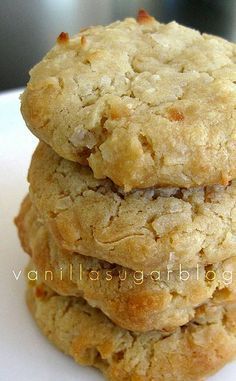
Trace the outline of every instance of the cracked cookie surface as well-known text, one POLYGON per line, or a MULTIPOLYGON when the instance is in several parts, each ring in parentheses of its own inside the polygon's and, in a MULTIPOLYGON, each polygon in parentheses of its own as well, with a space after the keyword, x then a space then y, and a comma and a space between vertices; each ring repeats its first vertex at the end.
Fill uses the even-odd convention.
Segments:
POLYGON ((154 331, 147 333, 136 333, 120 328, 113 323, 99 310, 91 307, 82 299, 73 297, 64 297, 58 295, 44 285, 39 283, 29 285, 27 293, 27 301, 33 316, 43 333, 61 350, 75 359, 79 364, 97 367, 112 381, 125 381, 129 380, 148 381, 198 381, 215 372, 236 356, 236 309, 234 304, 227 307, 206 305, 198 308, 195 318, 189 324, 177 329, 173 334, 164 334, 158 331, 154 331))
POLYGON ((185 272, 180 276, 180 271, 170 272, 157 272, 145 276, 123 267, 58 248, 48 231, 38 216, 28 196, 23 202, 16 223, 23 248, 31 257, 36 270, 47 285, 61 295, 83 297, 91 306, 99 308, 118 325, 129 330, 142 332, 154 330, 172 331, 178 327, 184 325, 194 318, 196 311, 196 307, 210 300, 216 305, 228 302, 236 301, 236 257, 213 266, 200 266, 196 269, 185 272))
POLYGON ((61 156, 80 163, 89 165, 97 178, 109 177, 112 181, 126 190, 156 186, 188 187, 217 184, 226 184, 236 176, 236 125, 235 121, 236 89, 236 45, 214 36, 203 34, 172 22, 166 25, 161 24, 148 15, 137 20, 129 19, 106 26, 91 27, 70 39, 65 33, 58 39, 58 43, 30 73, 31 77, 22 98, 22 112, 28 126, 33 133, 50 145, 61 156))
POLYGON ((90 169, 59 157, 51 148, 44 143, 40 143, 33 156, 29 172, 30 194, 33 203, 58 245, 62 248, 85 255, 90 256, 136 270, 141 270, 145 273, 156 270, 171 270, 178 269, 181 263, 183 268, 194 268, 198 263, 204 265, 216 263, 236 255, 236 181, 227 187, 221 186, 213 186, 188 190, 176 188, 153 188, 125 193, 109 180, 97 180, 90 169))

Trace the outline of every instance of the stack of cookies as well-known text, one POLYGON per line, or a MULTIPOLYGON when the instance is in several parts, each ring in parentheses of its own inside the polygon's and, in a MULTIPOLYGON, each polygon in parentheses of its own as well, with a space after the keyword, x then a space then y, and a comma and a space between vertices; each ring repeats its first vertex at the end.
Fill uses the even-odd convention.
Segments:
POLYGON ((162 25, 144 11, 140 11, 136 20, 131 18, 105 26, 87 28, 72 38, 65 32, 58 37, 57 44, 31 72, 31 78, 22 97, 22 113, 28 127, 41 140, 32 158, 29 173, 29 194, 23 202, 16 221, 22 246, 32 259, 26 273, 29 280, 27 299, 30 310, 41 329, 54 344, 81 364, 98 367, 111 381, 195 381, 215 372, 234 357, 236 353, 236 220, 236 114, 236 45, 217 37, 206 35, 173 22, 162 25))

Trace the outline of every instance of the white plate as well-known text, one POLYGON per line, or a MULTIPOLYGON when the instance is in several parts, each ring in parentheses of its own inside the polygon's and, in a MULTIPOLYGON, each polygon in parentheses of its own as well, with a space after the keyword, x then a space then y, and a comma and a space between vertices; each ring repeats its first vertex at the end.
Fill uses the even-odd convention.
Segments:
MULTIPOLYGON (((27 259, 20 246, 13 223, 13 219, 17 212, 21 201, 27 190, 26 176, 30 158, 37 141, 26 128, 20 114, 19 107, 19 99, 20 89, 0 94, 0 224, 0 232, 1 236, 0 243, 1 262, 0 267, 1 282, 0 295, 0 381, 42 381, 50 381, 54 380, 61 381, 101 381, 105 379, 95 370, 78 366, 68 357, 58 351, 40 334, 28 312, 24 300, 24 278, 22 273, 18 281, 14 279, 13 270, 17 274, 24 269, 27 259)), ((231 363, 213 377, 209 378, 209 381, 236 381, 236 363, 231 363)))

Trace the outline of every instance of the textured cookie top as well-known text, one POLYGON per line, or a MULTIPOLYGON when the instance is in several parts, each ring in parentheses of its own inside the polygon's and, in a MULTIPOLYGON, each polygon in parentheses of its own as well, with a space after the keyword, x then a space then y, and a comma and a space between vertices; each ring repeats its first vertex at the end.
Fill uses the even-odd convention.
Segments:
POLYGON ((30 73, 31 78, 22 97, 22 112, 28 126, 38 137, 48 143, 61 156, 71 160, 90 165, 97 178, 108 177, 128 191, 134 188, 144 188, 156 185, 186 187, 219 183, 224 184, 236 176, 236 132, 235 115, 236 93, 236 53, 235 45, 217 37, 203 34, 172 22, 164 26, 143 12, 139 12, 138 20, 129 19, 106 26, 90 27, 71 38, 65 33, 61 34, 56 45, 30 73))
POLYGON ((235 323, 236 313, 235 305, 224 307, 207 305, 199 308, 194 320, 189 324, 177 329, 172 335, 163 334, 158 331, 139 334, 119 328, 102 314, 98 309, 92 308, 80 298, 58 296, 43 284, 37 283, 28 288, 27 295, 28 304, 37 323, 47 337, 65 353, 73 357, 78 363, 97 367, 112 381, 171 381, 175 380, 182 381, 198 381, 215 372, 236 356, 236 327, 235 323))
POLYGON ((19 234, 23 248, 31 256, 33 261, 32 265, 47 285, 61 295, 83 297, 91 306, 99 308, 118 325, 129 330, 142 332, 154 330, 171 331, 193 319, 197 311, 196 307, 210 300, 212 304, 217 304, 236 301, 236 257, 213 266, 200 266, 196 269, 188 270, 186 279, 186 273, 182 273, 182 279, 179 271, 154 273, 150 276, 144 276, 131 270, 110 263, 69 251, 60 249, 56 244, 35 211, 28 196, 22 204, 20 212, 16 220, 19 234), (63 268, 63 273, 59 272, 63 268))
POLYGON ((194 268, 198 263, 205 264, 217 263, 236 254, 236 181, 227 187, 217 186, 187 190, 176 188, 159 188, 142 190, 125 193, 114 185, 110 180, 96 180, 88 167, 83 167, 78 164, 61 158, 46 144, 40 143, 33 156, 29 172, 30 192, 33 203, 60 247, 85 255, 91 256, 124 266, 136 270, 147 272, 155 270, 179 269, 180 264, 184 267, 194 268))

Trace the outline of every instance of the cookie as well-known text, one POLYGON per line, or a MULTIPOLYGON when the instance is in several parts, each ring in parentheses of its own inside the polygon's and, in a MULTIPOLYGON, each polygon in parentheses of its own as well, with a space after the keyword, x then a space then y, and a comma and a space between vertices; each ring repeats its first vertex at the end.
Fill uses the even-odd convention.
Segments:
POLYGON ((199 264, 205 265, 216 263, 236 255, 236 181, 227 187, 217 186, 190 189, 192 190, 162 188, 133 191, 129 193, 124 193, 109 180, 96 180, 88 167, 83 167, 78 164, 61 158, 46 144, 40 143, 33 156, 29 172, 30 192, 33 203, 59 246, 65 249, 120 265, 135 270, 141 270, 145 273, 156 270, 179 269, 180 265, 184 268, 192 268, 199 264))
POLYGON ((141 274, 119 266, 64 250, 58 248, 50 234, 37 216, 35 210, 28 196, 22 204, 21 210, 16 220, 19 234, 24 250, 31 256, 37 272, 49 287, 61 295, 83 297, 91 306, 100 308, 113 322, 126 329, 143 332, 153 330, 171 331, 185 324, 193 318, 196 312, 195 308, 210 299, 215 304, 236 301, 236 258, 227 260, 217 265, 205 268, 202 266, 187 272, 157 272, 145 277, 141 274))
POLYGON ((136 20, 131 18, 105 26, 90 27, 71 38, 65 33, 60 36, 56 45, 30 73, 30 80, 22 97, 22 114, 28 126, 34 134, 47 143, 62 157, 90 166, 98 179, 109 177, 115 183, 128 191, 135 188, 145 188, 153 186, 188 187, 218 184, 226 185, 231 179, 236 178, 236 125, 235 121, 236 89, 236 52, 235 45, 220 38, 204 34, 173 22, 163 25, 144 13, 136 20))
POLYGON ((100 310, 90 307, 83 299, 72 297, 64 297, 58 295, 42 284, 28 286, 27 298, 28 304, 33 316, 43 333, 61 350, 75 359, 79 364, 93 366, 100 369, 110 381, 171 381, 175 380, 182 381, 198 381, 215 372, 236 356, 236 306, 232 305, 227 307, 207 305, 199 308, 194 320, 185 326, 177 329, 173 334, 164 334, 158 331, 153 331, 149 333, 136 333, 120 328, 110 321, 100 310))

